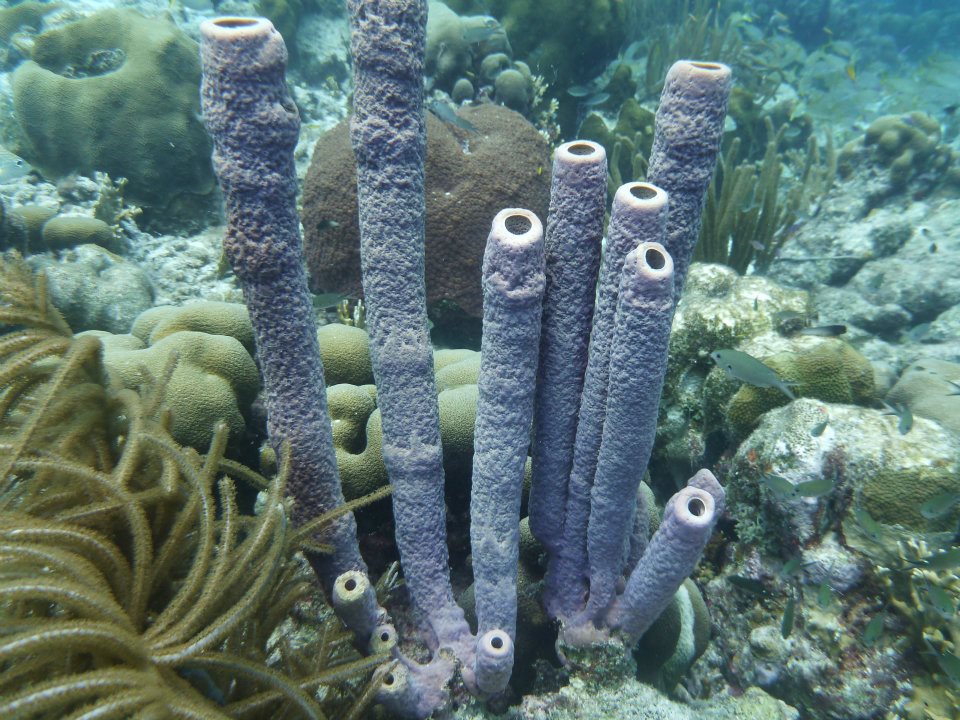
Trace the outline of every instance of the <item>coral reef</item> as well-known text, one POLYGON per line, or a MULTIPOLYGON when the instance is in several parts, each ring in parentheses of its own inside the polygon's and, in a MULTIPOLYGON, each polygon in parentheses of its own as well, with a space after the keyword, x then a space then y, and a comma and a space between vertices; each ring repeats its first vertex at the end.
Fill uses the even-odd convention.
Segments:
MULTIPOLYGON (((356 157, 362 269, 367 324, 383 433, 382 453, 393 490, 395 535, 408 591, 432 656, 424 664, 395 649, 400 664, 386 678, 378 699, 399 715, 425 717, 446 703, 446 685, 456 668, 468 690, 482 698, 502 694, 512 672, 516 607, 520 492, 533 399, 533 371, 539 354, 557 351, 549 342, 538 349, 539 306, 545 284, 541 221, 529 210, 509 209, 497 214, 488 238, 484 264, 484 344, 497 346, 480 357, 471 522, 477 574, 478 636, 474 636, 453 596, 446 539, 442 457, 431 348, 427 333, 424 249, 426 127, 421 86, 426 19, 425 3, 350 1, 355 81, 351 142, 356 157), (506 461, 511 467, 488 475, 487 465, 506 461)), ((588 547, 588 594, 566 604, 548 596, 546 604, 563 621, 563 638, 572 658, 610 632, 632 645, 657 618, 696 564, 724 507, 724 490, 709 471, 700 471, 668 502, 661 523, 649 540, 646 508, 621 501, 637 493, 637 468, 646 464, 653 441, 657 400, 666 369, 666 346, 677 295, 689 266, 707 185, 716 159, 730 80, 730 69, 714 63, 684 62, 669 71, 656 124, 650 174, 671 189, 671 212, 666 215, 666 194, 652 185, 630 184, 620 189, 611 224, 640 245, 605 260, 593 330, 610 341, 591 350, 585 374, 610 380, 584 389, 607 397, 605 414, 581 421, 600 441, 595 458, 585 451, 583 477, 591 499, 585 532, 571 541, 588 547), (621 571, 629 577, 621 590, 616 583, 621 571)), ((292 152, 298 124, 282 81, 285 53, 275 29, 265 20, 227 18, 203 23, 203 97, 206 120, 216 143, 215 164, 228 206, 226 252, 243 287, 257 339, 272 443, 291 438, 291 488, 300 512, 329 510, 343 503, 326 412, 323 380, 298 259, 301 252, 292 194, 292 152)), ((333 529, 329 556, 310 559, 342 618, 370 650, 396 645, 395 631, 367 581, 352 521, 342 517, 333 529)), ((578 216, 602 217, 604 174, 595 172, 597 190, 577 199, 582 211, 566 213, 560 202, 548 216, 548 236, 556 234, 559 266, 574 253, 558 249, 577 238, 578 216)), ((600 146, 576 141, 557 154, 556 163, 575 163, 565 155, 604 157, 600 146)), ((540 493, 554 504, 566 493, 562 476, 540 493)), ((560 537, 540 531, 549 554, 562 558, 560 537)), ((552 189, 559 201, 567 195, 560 171, 552 189)), ((576 275, 553 268, 556 280, 576 275)), ((578 196, 573 173, 570 196, 578 196)), ((610 646, 624 653, 619 639, 610 646)))
MULTIPOLYGON (((294 604, 314 594, 293 554, 302 540, 288 522, 283 492, 288 464, 271 481, 224 457, 227 427, 218 424, 207 455, 179 447, 168 432, 169 413, 161 403, 162 387, 175 365, 168 361, 155 386, 143 394, 101 384, 100 341, 90 336, 71 337, 70 329, 46 298, 44 279, 9 254, 0 261, 0 318, 5 331, 0 339, 0 537, 3 545, 0 617, 6 632, 0 645, 0 714, 4 717, 65 717, 75 713, 157 714, 210 719, 294 712, 310 718, 359 712, 379 685, 379 678, 364 688, 351 681, 387 658, 375 655, 361 660, 327 620, 327 641, 315 637, 297 650, 277 631, 294 604), (256 516, 242 511, 236 480, 263 491, 262 507, 256 516), (312 695, 326 685, 323 708, 312 695)), ((321 528, 330 524, 330 516, 315 520, 321 528)))
MULTIPOLYGON (((428 304, 432 307, 442 300, 452 301, 473 318, 481 315, 480 268, 489 220, 503 207, 523 207, 545 217, 550 183, 549 148, 535 129, 517 113, 491 104, 460 109, 460 117, 476 126, 479 135, 445 122, 427 113, 426 200, 426 284, 428 304), (464 152, 463 143, 469 143, 469 153, 464 152)), ((304 244, 313 290, 361 295, 355 159, 349 144, 347 123, 343 122, 318 140, 305 182, 303 202, 304 244)))
POLYGON ((16 150, 53 180, 74 173, 90 174, 97 170, 128 179, 127 197, 142 204, 162 205, 178 193, 209 193, 214 181, 209 161, 210 141, 199 119, 199 104, 196 90, 200 76, 196 44, 167 19, 149 19, 128 9, 108 9, 37 36, 30 60, 20 65, 12 76, 14 111, 22 133, 22 146, 16 150))
POLYGON ((879 167, 884 178, 872 189, 870 201, 877 205, 884 197, 904 192, 911 188, 914 195, 927 195, 945 181, 956 182, 956 174, 952 169, 956 153, 946 144, 941 142, 941 127, 937 120, 919 110, 901 115, 886 115, 874 120, 863 135, 844 146, 840 152, 838 169, 842 177, 849 177, 857 165, 865 161, 879 167))

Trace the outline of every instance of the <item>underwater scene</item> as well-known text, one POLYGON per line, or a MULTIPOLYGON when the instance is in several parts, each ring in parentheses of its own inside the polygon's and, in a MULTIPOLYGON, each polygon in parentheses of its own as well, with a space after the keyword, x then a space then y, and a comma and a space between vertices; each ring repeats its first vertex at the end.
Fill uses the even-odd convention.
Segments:
POLYGON ((310 719, 959 720, 960 700, 960 3, 939 0, 0 0, 0 719, 310 719))

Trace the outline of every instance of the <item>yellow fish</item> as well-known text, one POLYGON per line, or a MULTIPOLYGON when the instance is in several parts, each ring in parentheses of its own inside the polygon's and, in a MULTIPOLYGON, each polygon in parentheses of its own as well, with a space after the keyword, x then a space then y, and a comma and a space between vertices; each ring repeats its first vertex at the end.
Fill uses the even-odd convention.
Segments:
POLYGON ((855 82, 857 80, 857 76, 855 66, 851 63, 846 66, 846 72, 850 80, 855 82))

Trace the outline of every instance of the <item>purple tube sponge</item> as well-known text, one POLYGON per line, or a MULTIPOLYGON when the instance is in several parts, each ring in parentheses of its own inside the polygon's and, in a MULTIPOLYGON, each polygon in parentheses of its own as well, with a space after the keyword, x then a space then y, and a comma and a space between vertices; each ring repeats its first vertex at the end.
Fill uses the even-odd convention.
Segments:
POLYGON ((421 0, 350 0, 351 42, 354 70, 354 92, 351 138, 357 163, 361 261, 367 326, 383 431, 383 456, 393 490, 396 537, 407 588, 429 631, 427 639, 432 649, 468 642, 470 634, 462 609, 455 602, 450 584, 446 540, 443 467, 432 353, 427 324, 424 279, 424 163, 426 144, 423 99, 423 71, 427 4, 421 0))
POLYGON ((546 278, 536 399, 534 443, 532 447, 533 473, 529 506, 529 521, 532 532, 552 554, 560 549, 568 479, 573 461, 573 445, 585 369, 604 221, 606 190, 606 156, 602 145, 587 141, 574 141, 562 145, 555 151, 545 244, 546 260, 546 278))
MULTIPOLYGON (((562 544, 548 567, 545 604, 552 615, 567 618, 583 610, 588 589, 587 532, 591 514, 591 497, 606 412, 611 350, 617 304, 625 257, 643 241, 659 241, 663 239, 668 207, 667 193, 648 183, 628 183, 619 188, 614 198, 606 245, 596 292, 597 297, 589 343, 589 360, 583 385, 572 468, 569 482, 562 544)), ((651 367, 665 363, 665 355, 642 359, 651 367)))
POLYGON ((647 177, 648 181, 661 187, 669 194, 671 204, 665 246, 673 258, 675 267, 676 302, 680 298, 695 246, 698 240, 706 191, 714 172, 725 122, 727 105, 732 81, 730 68, 720 63, 685 61, 677 61, 668 71, 655 120, 655 132, 647 177))
POLYGON ((591 493, 590 516, 587 540, 590 575, 590 593, 584 620, 599 619, 613 600, 624 559, 624 548, 633 529, 635 510, 638 518, 646 517, 646 508, 636 508, 637 488, 653 447, 661 389, 665 375, 667 352, 673 308, 673 266, 670 256, 659 242, 643 242, 627 256, 624 265, 609 364, 606 413, 594 484, 591 493))
MULTIPOLYGON (((295 499, 293 519, 301 523, 344 504, 335 457, 312 304, 307 288, 296 204, 296 181, 293 154, 299 131, 299 115, 283 81, 287 54, 282 38, 267 19, 226 17, 202 22, 202 105, 204 121, 214 141, 213 164, 225 198, 227 222, 224 251, 241 285, 255 333, 258 360, 263 379, 270 441, 279 452, 281 442, 290 442, 290 472, 286 488, 295 499)), ((367 572, 358 549, 353 514, 342 515, 323 539, 334 548, 331 555, 311 555, 310 560, 328 593, 338 575, 355 570, 367 572)), ((356 627, 358 634, 370 635, 377 622, 367 615, 356 627)), ((377 606, 367 604, 366 611, 375 612, 377 606)))
POLYGON ((539 219, 530 211, 511 209, 501 211, 493 220, 483 262, 484 309, 471 496, 471 542, 479 636, 476 648, 476 686, 487 696, 502 691, 509 680, 513 659, 512 649, 516 631, 520 501, 533 412, 533 393, 537 367, 544 280, 543 230, 539 219))
POLYGON ((688 483, 687 487, 675 494, 666 505, 661 523, 636 567, 629 577, 625 590, 612 607, 606 619, 607 625, 618 630, 629 645, 635 643, 667 607, 680 585, 693 571, 711 534, 716 521, 723 511, 724 491, 709 470, 701 470, 688 483))

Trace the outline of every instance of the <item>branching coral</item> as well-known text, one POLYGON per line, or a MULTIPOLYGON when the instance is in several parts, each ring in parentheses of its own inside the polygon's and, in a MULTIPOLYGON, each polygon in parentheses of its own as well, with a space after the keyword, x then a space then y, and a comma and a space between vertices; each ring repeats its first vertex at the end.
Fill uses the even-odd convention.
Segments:
MULTIPOLYGON (((271 481, 223 457, 228 432, 221 422, 206 456, 178 446, 169 435, 170 416, 162 405, 163 376, 150 384, 159 389, 149 396, 101 385, 100 342, 90 336, 73 339, 65 322, 47 301, 42 275, 35 280, 20 259, 8 255, 0 264, 0 321, 7 332, 0 337, 0 627, 0 718, 136 716, 183 718, 324 717, 324 711, 355 715, 380 684, 379 674, 364 693, 344 682, 383 662, 383 655, 348 661, 348 636, 340 630, 309 662, 276 632, 293 605, 313 592, 293 558, 300 536, 289 526, 283 494, 288 470, 286 463, 271 481), (243 514, 234 477, 253 484, 266 497, 258 516, 243 514), (320 686, 327 686, 323 706, 314 699, 320 686)), ((321 517, 308 529, 312 537, 321 536, 329 517, 321 517)))
POLYGON ((956 612, 960 600, 960 576, 955 568, 930 567, 930 557, 937 557, 925 541, 912 539, 896 543, 901 566, 895 569, 883 572, 891 607, 897 610, 912 626, 915 642, 926 649, 921 655, 932 672, 933 684, 918 683, 914 693, 914 705, 924 705, 927 713, 916 709, 912 717, 958 718, 957 711, 960 706, 960 683, 957 676, 958 657, 960 657, 960 615, 956 612), (953 709, 953 714, 948 709, 938 715, 933 706, 953 709))
POLYGON ((836 174, 836 160, 832 145, 828 141, 821 160, 821 153, 815 138, 811 137, 805 154, 802 158, 792 157, 789 163, 797 167, 792 185, 784 192, 780 183, 785 169, 784 156, 779 150, 786 125, 775 132, 770 118, 765 118, 768 141, 762 163, 738 162, 740 139, 734 139, 721 159, 708 193, 695 260, 723 263, 744 274, 752 262, 760 272, 767 270, 791 235, 794 224, 811 203, 828 189, 836 174))

